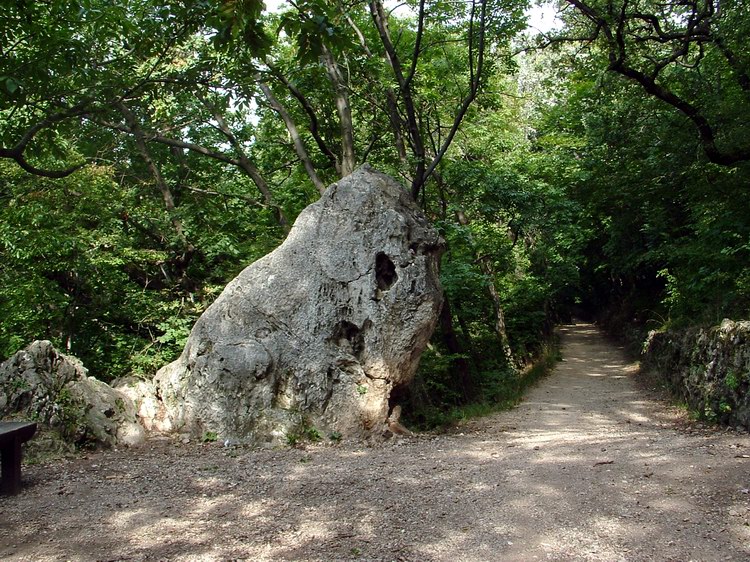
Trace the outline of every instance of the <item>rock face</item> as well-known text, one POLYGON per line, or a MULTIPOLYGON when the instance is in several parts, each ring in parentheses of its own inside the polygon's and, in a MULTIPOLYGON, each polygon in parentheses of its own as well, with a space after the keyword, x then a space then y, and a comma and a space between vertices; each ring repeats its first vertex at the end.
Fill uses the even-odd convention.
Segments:
POLYGON ((112 386, 131 400, 134 405, 138 422, 149 432, 169 432, 172 426, 163 403, 157 397, 153 381, 145 381, 133 376, 127 376, 112 382, 112 386))
POLYGON ((750 429, 750 321, 736 322, 725 318, 721 325, 706 329, 693 328, 650 333, 642 355, 642 366, 664 380, 674 394, 702 416, 710 420, 750 429))
POLYGON ((436 322, 443 298, 438 278, 439 258, 443 248, 443 241, 400 185, 392 179, 365 166, 327 189, 322 198, 302 212, 283 245, 245 269, 196 322, 181 358, 157 372, 154 382, 159 396, 166 408, 172 429, 199 435, 211 432, 223 439, 236 439, 245 442, 279 442, 306 431, 333 432, 346 436, 364 436, 382 431, 388 419, 391 392, 410 383, 436 322))
POLYGON ((44 340, 33 341, 26 349, 18 352, 0 365, 0 417, 15 413, 21 414, 48 422, 54 418, 57 409, 56 400, 68 383, 86 378, 89 373, 76 358, 58 354, 51 342, 44 340))
POLYGON ((111 446, 118 444, 134 445, 145 439, 144 429, 137 423, 135 408, 131 400, 125 395, 113 389, 103 382, 88 376, 88 372, 76 358, 58 353, 48 340, 34 342, 25 349, 18 352, 0 365, 0 417, 20 417, 33 420, 57 430, 68 443, 111 446))

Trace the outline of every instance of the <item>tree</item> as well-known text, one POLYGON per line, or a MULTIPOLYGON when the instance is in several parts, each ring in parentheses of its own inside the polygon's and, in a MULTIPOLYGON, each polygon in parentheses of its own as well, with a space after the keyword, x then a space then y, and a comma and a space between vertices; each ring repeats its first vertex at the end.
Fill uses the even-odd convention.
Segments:
POLYGON ((635 83, 646 93, 680 112, 690 123, 697 133, 701 148, 710 162, 727 167, 750 160, 750 145, 747 141, 750 124, 747 117, 750 109, 750 64, 745 38, 750 30, 742 2, 710 0, 669 0, 665 2, 642 0, 597 1, 593 0, 566 0, 574 10, 568 14, 572 36, 561 35, 550 39, 556 42, 574 37, 577 41, 600 48, 606 59, 606 68, 635 83))
MULTIPOLYGON (((584 298, 589 309, 627 329, 634 322, 654 327, 661 323, 714 322, 726 316, 744 316, 748 309, 748 277, 743 263, 747 259, 748 211, 744 189, 748 171, 747 163, 737 161, 733 166, 711 163, 684 114, 656 96, 648 95, 639 81, 622 79, 620 74, 608 71, 610 51, 607 42, 584 45, 562 42, 551 56, 550 76, 566 74, 568 81, 556 84, 556 95, 544 107, 534 137, 539 149, 579 170, 565 189, 571 199, 581 205, 584 212, 576 221, 591 232, 581 265, 581 275, 586 294, 584 298)), ((696 64, 683 67, 684 57, 662 68, 656 79, 710 116, 718 134, 717 147, 726 153, 745 141, 737 136, 745 125, 744 102, 735 98, 742 93, 718 47, 704 46, 704 57, 696 57, 696 64)), ((625 62, 644 71, 663 55, 657 48, 650 55, 626 42, 636 37, 627 25, 622 31, 626 44, 625 62)), ((575 37, 582 22, 572 14, 559 37, 575 37)), ((688 8, 674 5, 673 23, 689 20, 688 8)), ((635 18, 636 3, 627 3, 629 17, 635 18)), ((747 48, 739 45, 737 57, 745 56, 747 48)))
POLYGON ((350 3, 316 0, 294 2, 280 15, 261 15, 258 2, 180 3, 143 0, 121 8, 90 0, 78 18, 79 4, 35 6, 38 25, 56 38, 49 46, 30 41, 32 26, 20 2, 2 31, 14 47, 5 51, 2 141, 10 225, 22 232, 34 227, 33 215, 56 217, 44 234, 62 244, 46 252, 56 259, 41 261, 39 245, 3 232, 0 248, 9 269, 0 300, 15 308, 32 299, 54 302, 56 308, 15 315, 0 343, 9 348, 38 335, 48 336, 80 356, 105 378, 131 371, 148 373, 177 353, 193 319, 241 267, 276 246, 298 212, 327 186, 365 161, 407 180, 412 196, 442 229, 451 246, 442 270, 448 299, 427 365, 438 366, 427 383, 445 389, 446 404, 500 400, 519 389, 518 366, 538 353, 567 286, 576 283, 576 272, 564 263, 581 246, 568 227, 573 205, 565 201, 555 165, 545 165, 526 135, 519 92, 514 87, 511 39, 524 25, 524 0, 417 1, 401 16, 389 12, 380 0, 350 3), (33 73, 49 58, 49 75, 33 73), (20 275, 35 281, 25 285, 13 280, 20 275), (65 202, 65 221, 54 211, 65 202), (90 209, 99 207, 99 219, 92 221, 90 209), (76 56, 55 58, 61 52, 74 52, 76 56))

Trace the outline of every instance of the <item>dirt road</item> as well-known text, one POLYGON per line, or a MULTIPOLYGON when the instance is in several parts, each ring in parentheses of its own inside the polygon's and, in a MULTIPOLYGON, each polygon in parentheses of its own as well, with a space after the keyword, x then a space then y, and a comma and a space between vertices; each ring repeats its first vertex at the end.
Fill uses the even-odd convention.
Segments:
POLYGON ((517 409, 467 423, 450 435, 424 435, 370 447, 352 444, 272 451, 225 448, 216 443, 183 445, 162 439, 137 449, 91 454, 86 458, 27 467, 24 474, 27 485, 20 497, 0 498, 0 560, 412 560, 416 561, 565 560, 637 561, 750 560, 750 438, 746 433, 701 428, 687 422, 681 414, 647 398, 632 382, 633 366, 589 324, 562 328, 563 360, 553 374, 536 386, 517 409))

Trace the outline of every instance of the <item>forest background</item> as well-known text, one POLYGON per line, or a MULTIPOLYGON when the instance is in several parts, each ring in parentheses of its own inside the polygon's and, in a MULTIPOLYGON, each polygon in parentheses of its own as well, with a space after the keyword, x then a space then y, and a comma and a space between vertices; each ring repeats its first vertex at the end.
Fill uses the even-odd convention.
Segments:
POLYGON ((365 162, 402 180, 447 241, 441 276, 447 299, 438 327, 408 397, 412 423, 429 426, 462 414, 468 405, 491 407, 517 397, 525 367, 548 356, 553 324, 578 316, 595 316, 618 331, 718 323, 723 317, 747 318, 750 306, 750 175, 750 15, 741 0, 568 0, 555 3, 560 25, 541 33, 527 27, 527 0, 408 0, 397 10, 381 1, 301 0, 267 12, 259 0, 131 0, 120 2, 3 0, 0 33, 0 353, 5 358, 35 339, 46 339, 82 360, 94 376, 107 381, 130 373, 147 378, 180 353, 194 321, 239 271, 280 244, 297 214, 331 183, 365 162))

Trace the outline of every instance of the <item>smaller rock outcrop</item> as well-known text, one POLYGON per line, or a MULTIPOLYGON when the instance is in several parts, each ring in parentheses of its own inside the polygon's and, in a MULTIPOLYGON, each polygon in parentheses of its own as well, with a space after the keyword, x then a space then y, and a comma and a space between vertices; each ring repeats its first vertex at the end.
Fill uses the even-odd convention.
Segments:
POLYGON ((25 349, 18 352, 0 365, 0 418, 20 418, 32 420, 56 430, 65 441, 76 444, 111 446, 119 444, 132 445, 142 442, 145 438, 144 429, 137 422, 135 405, 127 395, 90 376, 78 359, 59 353, 48 340, 34 342, 25 349))
POLYGON ((708 328, 693 328, 650 332, 644 348, 641 364, 642 368, 666 382, 672 393, 700 415, 710 420, 750 429, 750 321, 736 322, 725 318, 721 325, 708 328))

